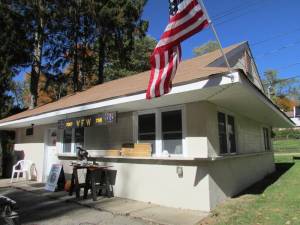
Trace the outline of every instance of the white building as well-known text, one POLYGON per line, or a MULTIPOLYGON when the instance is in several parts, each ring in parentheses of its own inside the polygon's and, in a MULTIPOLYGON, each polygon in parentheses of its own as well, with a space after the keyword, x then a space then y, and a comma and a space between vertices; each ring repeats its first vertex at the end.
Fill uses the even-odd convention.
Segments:
POLYGON ((289 112, 290 119, 295 123, 297 128, 300 128, 300 104, 297 104, 299 105, 293 107, 293 111, 291 112, 289 112))
POLYGON ((16 130, 16 138, 15 151, 25 151, 25 158, 34 161, 37 167, 39 181, 45 181, 52 163, 59 162, 63 164, 65 173, 72 173, 68 162, 75 159, 75 148, 79 143, 93 155, 93 160, 113 166, 117 173, 114 191, 115 196, 159 204, 167 206, 208 211, 227 198, 237 194, 247 187, 274 171, 274 161, 270 137, 271 127, 292 127, 294 123, 265 96, 260 78, 247 43, 242 43, 224 49, 233 69, 232 73, 228 71, 218 50, 214 52, 182 62, 179 67, 170 94, 150 101, 145 99, 145 91, 149 77, 149 72, 143 73, 102 84, 85 91, 63 98, 58 101, 17 114, 0 121, 0 130, 16 130), (152 156, 144 157, 106 156, 107 150, 120 149, 124 143, 146 143, 152 143, 152 156), (70 123, 72 118, 83 119, 99 119, 101 125, 82 123, 70 123), (105 123, 106 112, 116 113, 117 119, 115 123, 105 123), (99 116, 88 117, 99 113, 99 116))

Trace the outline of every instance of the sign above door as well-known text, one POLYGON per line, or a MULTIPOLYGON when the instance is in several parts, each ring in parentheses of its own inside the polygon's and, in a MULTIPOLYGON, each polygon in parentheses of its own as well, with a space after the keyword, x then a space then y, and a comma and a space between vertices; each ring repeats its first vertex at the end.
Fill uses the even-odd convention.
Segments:
POLYGON ((103 113, 87 116, 73 118, 61 120, 58 121, 58 128, 61 129, 65 129, 78 128, 85 127, 100 126, 105 125, 112 124, 117 122, 117 113, 115 112, 106 112, 104 113, 103 113))

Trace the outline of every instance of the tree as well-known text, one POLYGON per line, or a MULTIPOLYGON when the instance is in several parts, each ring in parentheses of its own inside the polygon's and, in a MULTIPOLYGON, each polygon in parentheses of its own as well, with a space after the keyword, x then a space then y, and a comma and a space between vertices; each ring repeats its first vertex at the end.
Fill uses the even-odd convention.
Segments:
POLYGON ((114 52, 119 61, 120 65, 125 65, 128 60, 129 53, 132 51, 136 38, 144 36, 148 28, 148 22, 141 19, 143 9, 147 1, 145 0, 109 0, 105 1, 91 1, 89 7, 89 12, 95 24, 95 38, 97 42, 94 49, 97 54, 97 84, 103 83, 105 79, 104 74, 105 66, 110 63, 109 58, 111 52, 114 52))
POLYGON ((22 108, 26 108, 24 103, 25 87, 25 82, 23 81, 13 81, 11 91, 13 98, 14 96, 15 105, 19 108, 24 109, 22 108))
POLYGON ((208 41, 208 42, 204 44, 199 47, 193 49, 193 53, 197 56, 200 56, 214 51, 218 49, 219 49, 219 45, 217 41, 210 41, 212 40, 208 41))
POLYGON ((265 90, 269 98, 282 109, 285 111, 290 111, 293 107, 295 103, 294 104, 293 98, 294 100, 300 97, 300 92, 298 87, 299 85, 299 79, 296 78, 298 77, 284 78, 282 79, 278 77, 278 72, 275 70, 269 69, 271 70, 266 70, 264 73, 264 78, 262 81, 265 90))
POLYGON ((140 38, 135 41, 135 43, 134 47, 132 51, 129 55, 126 65, 122 64, 118 58, 116 57, 110 57, 114 55, 111 55, 108 59, 109 63, 105 65, 104 71, 105 81, 112 80, 122 77, 146 71, 150 69, 150 65, 149 60, 152 53, 157 43, 158 42, 154 39, 148 36, 142 38, 141 38, 140 38))
POLYGON ((13 9, 11 2, 0 2, 0 25, 1 29, 0 36, 0 83, 0 119, 10 114, 11 110, 15 109, 13 97, 9 94, 13 86, 13 77, 18 73, 20 69, 30 61, 30 46, 27 40, 27 27, 24 23, 24 15, 16 13, 13 9))

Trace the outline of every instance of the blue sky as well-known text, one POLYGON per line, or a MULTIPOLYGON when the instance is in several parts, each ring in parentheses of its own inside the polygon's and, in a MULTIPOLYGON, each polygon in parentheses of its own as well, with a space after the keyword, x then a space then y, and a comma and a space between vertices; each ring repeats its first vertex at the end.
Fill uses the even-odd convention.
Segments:
MULTIPOLYGON (((244 41, 249 41, 250 46, 261 75, 267 69, 277 69, 279 73, 280 77, 289 77, 300 76, 300 0, 206 0, 203 1, 214 23, 222 43, 224 47, 244 41), (260 44, 254 44, 271 38, 275 36, 281 36, 260 44), (224 12, 228 14, 220 17, 224 12)), ((143 19, 148 20, 149 24, 148 34, 158 40, 164 29, 168 21, 168 0, 149 0, 144 10, 143 19)), ((210 40, 215 40, 211 29, 208 28, 203 31, 186 40, 182 45, 183 53, 183 59, 187 59, 193 57, 192 49, 205 43, 210 40)), ((17 78, 18 79, 23 79, 24 70, 17 78)))
MULTIPOLYGON (((271 68, 278 70, 280 77, 287 77, 300 76, 300 0, 210 0, 203 0, 207 10, 215 25, 223 46, 228 46, 232 44, 244 41, 249 41, 250 46, 259 70, 262 76, 264 70, 271 68), (281 36, 260 44, 254 44, 275 36, 281 36), (230 14, 217 19, 215 19, 225 12, 230 14), (293 66, 290 65, 297 63, 297 65, 293 66)), ((158 40, 164 29, 168 21, 168 0, 149 0, 144 10, 143 18, 149 21, 149 25, 148 34, 158 40)), ((215 40, 212 31, 208 28, 185 41, 182 45, 183 53, 183 59, 194 57, 192 49, 210 40, 215 40)))

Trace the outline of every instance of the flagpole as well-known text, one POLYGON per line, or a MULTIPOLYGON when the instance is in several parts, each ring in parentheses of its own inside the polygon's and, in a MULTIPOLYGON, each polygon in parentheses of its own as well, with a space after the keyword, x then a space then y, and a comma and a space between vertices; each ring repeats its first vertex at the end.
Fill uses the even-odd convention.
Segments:
POLYGON ((223 57, 228 68, 229 72, 232 72, 232 69, 230 65, 226 55, 224 51, 218 35, 215 28, 213 23, 210 18, 204 4, 203 4, 202 0, 198 0, 199 3, 203 11, 206 16, 210 26, 214 34, 218 44, 223 57))

